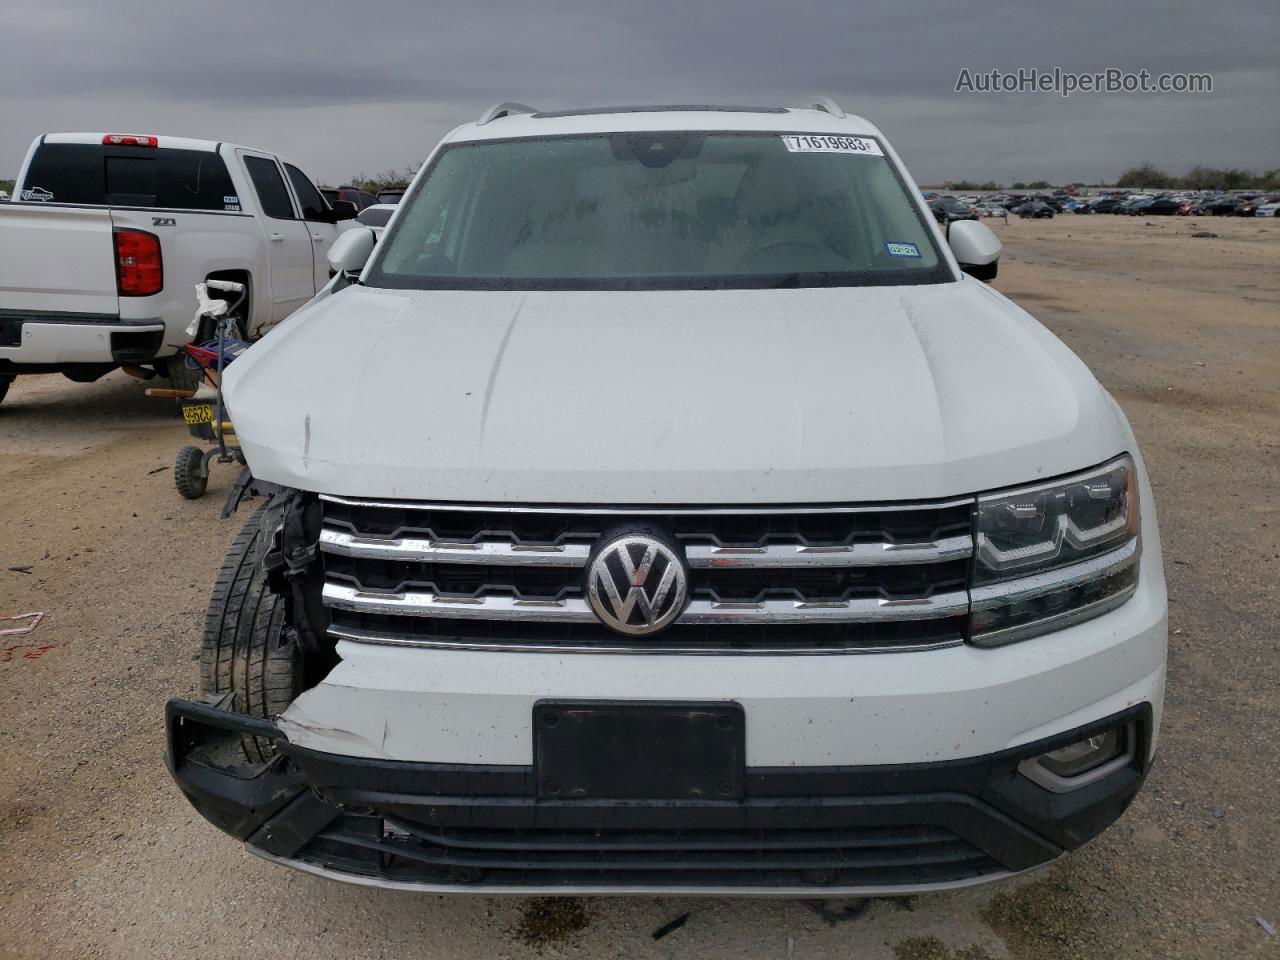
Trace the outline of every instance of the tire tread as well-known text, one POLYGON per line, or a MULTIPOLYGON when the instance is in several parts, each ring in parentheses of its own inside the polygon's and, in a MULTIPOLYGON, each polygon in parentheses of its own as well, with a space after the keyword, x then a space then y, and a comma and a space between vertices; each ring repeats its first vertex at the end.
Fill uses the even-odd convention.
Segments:
MULTIPOLYGON (((283 712, 300 691, 301 672, 296 644, 284 640, 284 601, 271 590, 257 562, 266 548, 271 533, 263 528, 265 504, 251 516, 233 540, 216 577, 206 616, 200 657, 202 694, 234 693, 232 710, 252 716, 271 719, 283 712)), ((242 739, 246 756, 253 762, 269 759, 274 752, 271 742, 262 738, 246 736, 242 739)))

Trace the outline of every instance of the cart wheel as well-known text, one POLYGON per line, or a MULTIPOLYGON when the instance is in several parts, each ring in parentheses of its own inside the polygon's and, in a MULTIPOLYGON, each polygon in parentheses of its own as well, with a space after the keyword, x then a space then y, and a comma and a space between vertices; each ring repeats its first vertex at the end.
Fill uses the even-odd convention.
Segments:
POLYGON ((204 462, 204 450, 194 446, 188 446, 181 449, 175 461, 174 472, 175 486, 182 497, 191 500, 198 499, 205 493, 208 477, 204 462))

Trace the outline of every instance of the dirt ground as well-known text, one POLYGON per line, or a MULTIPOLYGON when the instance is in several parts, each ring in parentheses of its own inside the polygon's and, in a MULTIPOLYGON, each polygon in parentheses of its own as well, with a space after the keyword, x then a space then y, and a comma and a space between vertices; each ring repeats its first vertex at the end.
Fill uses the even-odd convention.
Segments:
POLYGON ((0 411, 0 615, 45 611, 45 619, 30 636, 0 638, 0 959, 83 957, 524 957, 855 957, 908 959, 1280 957, 1280 940, 1257 919, 1280 926, 1280 639, 1277 635, 1280 528, 1280 220, 1096 217, 995 223, 1007 246, 997 286, 1036 315, 1084 357, 1129 413, 1148 461, 1160 512, 1171 598, 1171 649, 1167 706, 1157 766, 1131 811, 1096 842, 1027 879, 958 893, 875 903, 857 919, 832 925, 799 902, 636 899, 556 901, 421 896, 348 887, 265 864, 199 818, 173 787, 161 763, 163 702, 196 691, 199 624, 217 566, 237 522, 217 519, 233 471, 217 468, 204 501, 185 503, 174 491, 171 464, 186 433, 165 402, 145 399, 138 383, 118 373, 87 387, 56 377, 20 378, 0 411), (658 941, 652 933, 687 912, 688 922, 658 941))

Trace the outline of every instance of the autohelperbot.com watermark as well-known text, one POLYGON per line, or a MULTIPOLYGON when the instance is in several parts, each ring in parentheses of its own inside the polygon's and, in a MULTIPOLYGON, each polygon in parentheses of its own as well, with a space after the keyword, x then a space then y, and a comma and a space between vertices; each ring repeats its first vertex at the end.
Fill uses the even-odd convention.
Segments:
POLYGON ((955 93, 1055 93, 1066 99, 1076 93, 1131 94, 1191 93, 1211 93, 1213 89, 1213 75, 1205 73, 1152 73, 1145 69, 1130 71, 1112 67, 1095 72, 1077 73, 1056 67, 1051 70, 1025 68, 1009 71, 998 70, 978 71, 962 68, 957 78, 955 93))

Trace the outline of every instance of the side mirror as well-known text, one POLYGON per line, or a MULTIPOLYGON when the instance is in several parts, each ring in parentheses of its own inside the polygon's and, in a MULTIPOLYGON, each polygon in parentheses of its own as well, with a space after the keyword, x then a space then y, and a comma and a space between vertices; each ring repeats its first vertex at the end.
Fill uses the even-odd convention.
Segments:
POLYGON ((951 223, 948 232, 948 242, 962 270, 977 279, 989 282, 996 277, 1002 244, 993 232, 985 225, 977 221, 962 220, 951 223))
POLYGON ((353 203, 349 201, 338 200, 331 203, 329 222, 336 223, 355 219, 358 211, 353 203))
POLYGON ((331 268, 337 273, 356 274, 362 270, 373 250, 376 240, 372 231, 365 227, 355 227, 340 234, 330 247, 327 256, 331 268))

